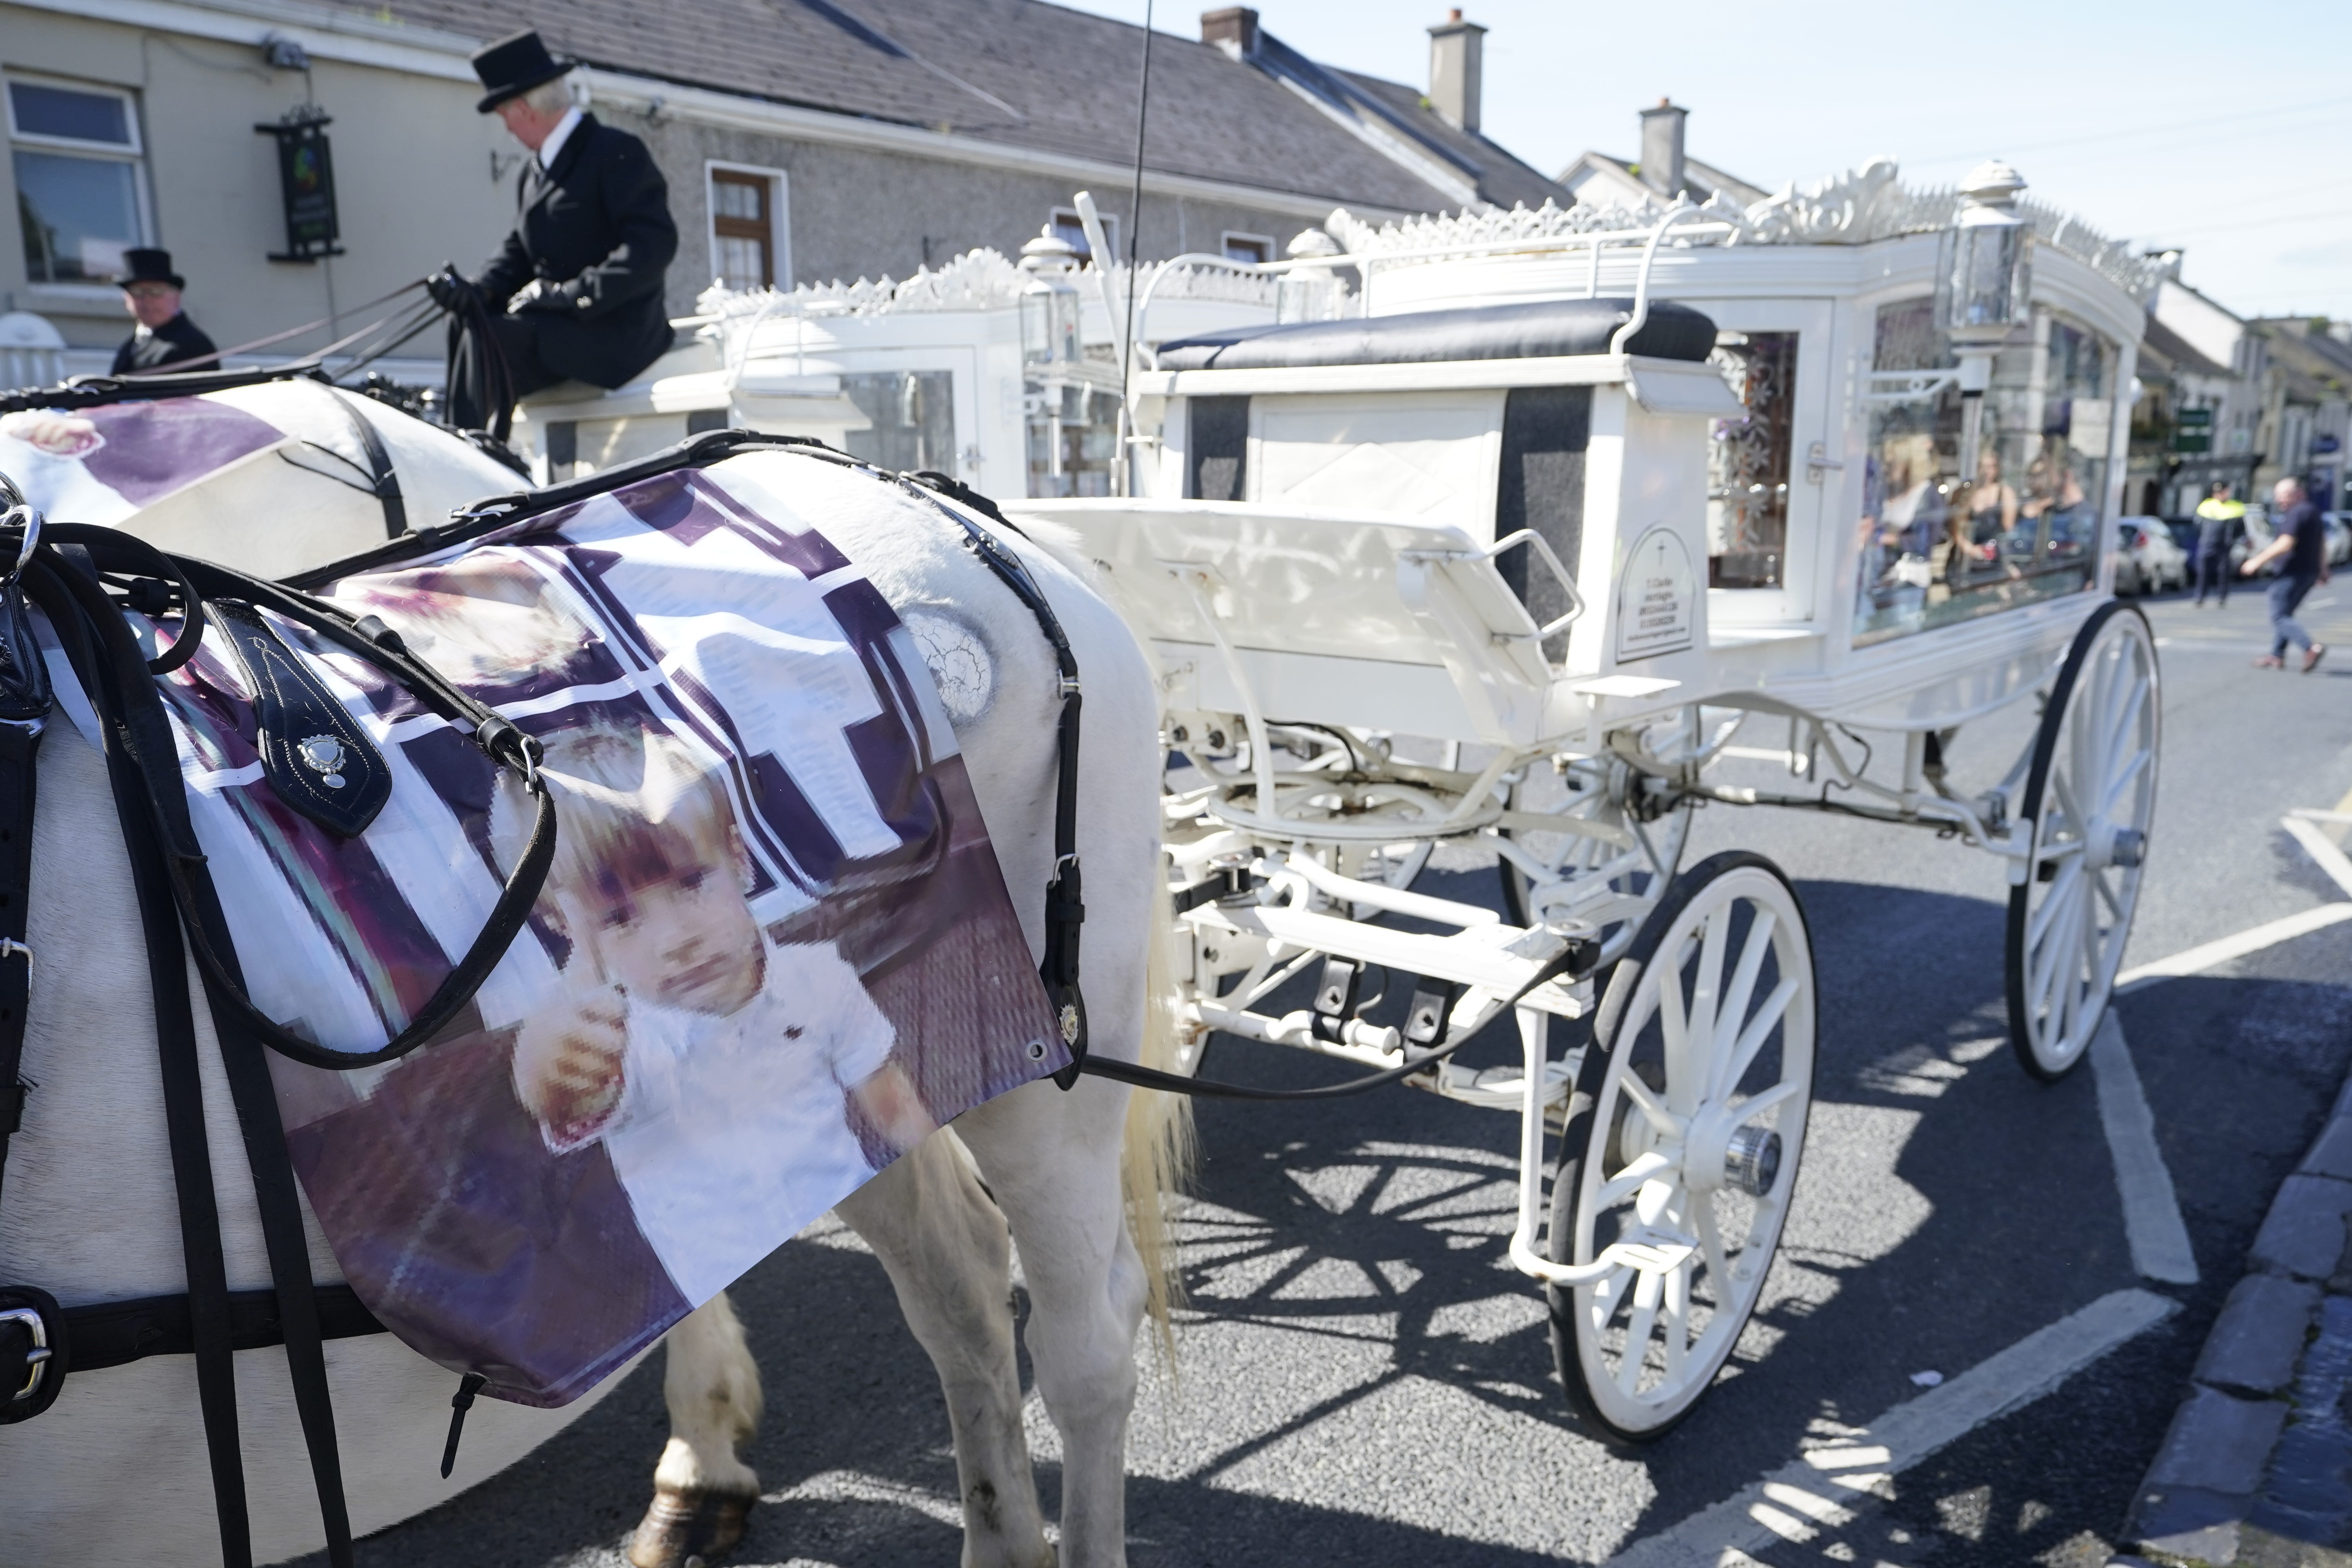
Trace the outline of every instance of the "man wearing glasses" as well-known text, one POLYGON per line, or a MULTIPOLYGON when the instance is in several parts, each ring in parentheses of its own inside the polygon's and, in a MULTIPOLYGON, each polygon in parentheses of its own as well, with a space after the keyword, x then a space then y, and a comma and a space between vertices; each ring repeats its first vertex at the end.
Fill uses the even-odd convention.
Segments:
POLYGON ((127 310, 138 323, 131 337, 119 348, 110 371, 115 376, 166 370, 180 372, 218 369, 215 343, 182 311, 183 278, 173 271, 170 253, 163 249, 133 247, 123 252, 129 272, 121 281, 127 310))

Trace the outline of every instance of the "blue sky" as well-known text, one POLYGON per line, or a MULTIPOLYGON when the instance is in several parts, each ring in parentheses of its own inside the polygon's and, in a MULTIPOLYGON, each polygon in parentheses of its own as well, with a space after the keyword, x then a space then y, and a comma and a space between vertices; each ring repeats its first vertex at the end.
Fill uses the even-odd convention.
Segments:
MULTIPOLYGON (((2233 4, 1969 0, 1964 5, 1855 5, 1685 0, 1628 11, 1552 0, 1472 0, 1465 16, 1486 26, 1485 131, 1527 161, 1552 174, 1587 147, 1631 156, 1638 107, 1666 95, 1690 109, 1689 152, 1767 188, 1811 179, 1881 153, 1896 158, 1912 184, 1946 184, 1987 154, 2013 162, 2041 197, 2070 209, 2111 236, 2187 249, 2186 279, 2243 314, 2312 312, 2352 319, 2352 6, 2267 0, 2233 4)), ((1261 26, 1317 59, 1417 85, 1426 84, 1428 27, 1444 10, 1423 0, 1262 0, 1261 26)), ((1160 3, 1153 24, 1166 32, 1196 37, 1200 3, 1160 3)), ((1143 0, 1059 0, 1139 24, 1143 0)))

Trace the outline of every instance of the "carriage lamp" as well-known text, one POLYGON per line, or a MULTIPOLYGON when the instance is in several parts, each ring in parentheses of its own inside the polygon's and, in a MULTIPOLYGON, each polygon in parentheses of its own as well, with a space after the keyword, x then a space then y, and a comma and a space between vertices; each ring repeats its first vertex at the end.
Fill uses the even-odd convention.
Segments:
POLYGON ((1019 300, 1024 369, 1033 375, 1064 373, 1075 369, 1080 360, 1080 296, 1072 277, 1077 266, 1077 252, 1048 226, 1023 247, 1020 268, 1028 277, 1019 300))
POLYGON ((1077 252, 1047 226, 1023 247, 1020 268, 1028 278, 1019 300, 1024 378, 1038 385, 1045 419, 1048 473, 1058 482, 1064 473, 1064 393, 1076 375, 1081 361, 1080 296, 1072 277, 1077 263, 1077 252))
POLYGON ((1960 205, 1945 235, 1937 283, 1938 324, 1958 354, 1963 413, 1959 475, 1961 483, 1974 482, 1982 435, 1982 406, 1998 348, 2030 314, 2032 226, 2015 207, 2026 183, 2010 164, 1990 159, 1969 172, 1960 184, 1960 205))
MULTIPOLYGON (((1308 265, 1297 268, 1282 275, 1276 286, 1276 321, 1283 324, 1339 319, 1345 287, 1331 266, 1308 265)), ((1295 260, 1340 257, 1346 253, 1336 239, 1319 227, 1307 227, 1291 239, 1285 253, 1295 260)))

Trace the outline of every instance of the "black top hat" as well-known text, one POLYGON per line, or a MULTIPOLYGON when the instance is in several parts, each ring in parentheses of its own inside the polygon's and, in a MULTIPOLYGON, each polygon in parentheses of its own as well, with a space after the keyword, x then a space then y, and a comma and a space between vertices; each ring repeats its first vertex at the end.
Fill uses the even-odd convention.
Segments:
POLYGON ((502 37, 484 47, 471 57, 471 65, 488 90, 478 105, 478 112, 489 113, 502 103, 566 74, 577 62, 552 57, 535 30, 526 30, 502 37))
POLYGON ((162 248, 131 247, 122 253, 129 271, 117 281, 124 289, 140 282, 163 282, 176 289, 185 289, 184 279, 173 270, 170 252, 162 248))

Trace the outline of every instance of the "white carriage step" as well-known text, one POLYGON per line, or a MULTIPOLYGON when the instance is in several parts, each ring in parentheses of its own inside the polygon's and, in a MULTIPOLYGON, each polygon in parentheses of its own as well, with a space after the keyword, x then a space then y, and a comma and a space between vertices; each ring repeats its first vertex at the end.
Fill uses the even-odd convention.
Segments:
POLYGON ((1346 877, 1325 868, 1306 854, 1270 858, 1253 869, 1269 880, 1283 872, 1292 873, 1333 899, 1465 928, 1499 924, 1500 917, 1494 910, 1346 877))
MULTIPOLYGON (((1396 931, 1299 910, 1275 906, 1244 906, 1217 911, 1238 930, 1271 937, 1291 946, 1478 987, 1499 996, 1512 996, 1538 974, 1550 960, 1522 957, 1471 933, 1444 937, 1396 931)), ((1523 997, 1523 1005, 1561 1017, 1580 1017, 1586 1009, 1571 990, 1554 982, 1538 986, 1523 997)), ((1504 934, 1509 928, 1474 928, 1479 933, 1504 934)))
POLYGON ((1824 1531, 1843 1528, 1890 1479, 1980 1426, 2048 1394, 2067 1378, 2158 1323, 2177 1310, 2177 1303, 2147 1290, 2126 1289, 2110 1293, 1913 1399, 1895 1405, 1837 1447, 1814 1448, 1721 1502, 1631 1545, 1608 1562, 1604 1568, 1719 1568, 1791 1539, 1818 1542, 1824 1531))
POLYGON ((1679 687, 1683 682, 1668 679, 1623 675, 1612 675, 1576 682, 1570 689, 1577 694, 1595 698, 1620 698, 1640 700, 1679 687))
MULTIPOLYGON (((1442 1065, 1438 1080, 1429 1087, 1445 1098, 1486 1108, 1517 1111, 1523 1105, 1525 1069, 1517 1065, 1474 1068, 1450 1061, 1442 1065)), ((1546 1063, 1543 1100, 1547 1106, 1564 1106, 1568 1101, 1581 1057, 1580 1049, 1567 1059, 1546 1063)))

